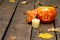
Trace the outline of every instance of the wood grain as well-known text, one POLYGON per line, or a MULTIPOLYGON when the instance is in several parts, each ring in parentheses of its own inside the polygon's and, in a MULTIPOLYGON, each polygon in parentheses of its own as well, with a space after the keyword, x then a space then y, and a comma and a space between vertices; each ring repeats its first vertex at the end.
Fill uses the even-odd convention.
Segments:
MULTIPOLYGON (((60 28, 60 9, 59 8, 55 9, 57 10, 57 15, 55 21, 55 28, 60 28)), ((57 40, 60 40, 60 33, 58 32, 56 32, 57 40)))
MULTIPOLYGON (((26 4, 21 4, 22 1, 24 1, 24 0, 20 0, 19 3, 19 4, 16 11, 13 19, 7 33, 4 40, 8 40, 10 37, 14 36, 18 39, 15 40, 30 40, 31 30, 32 26, 31 28, 31 25, 27 24, 26 21, 26 15, 23 14, 26 13, 27 10, 32 10, 34 7, 34 0, 33 1, 33 2, 26 4)), ((27 1, 32 1, 30 0, 25 0, 27 1)))
MULTIPOLYGON (((55 21, 55 28, 60 28, 60 8, 56 8, 57 13, 55 21)), ((52 1, 53 4, 57 6, 60 6, 60 0, 56 0, 52 1)), ((58 32, 56 32, 56 33, 57 38, 56 36, 57 40, 60 40, 60 33, 58 32)))
POLYGON ((7 0, 3 0, 5 1, 0 5, 0 40, 1 40, 2 37, 8 24, 13 13, 17 3, 17 0, 15 3, 11 3, 7 0))
MULTIPOLYGON (((54 37, 50 39, 47 40, 56 40, 55 33, 56 32, 50 32, 46 31, 51 27, 54 27, 54 24, 53 23, 45 24, 41 23, 40 26, 40 28, 38 29, 44 28, 43 33, 49 33, 53 35, 54 37)), ((33 28, 32 35, 32 40, 44 40, 46 39, 38 38, 39 31, 38 30, 33 28)), ((40 2, 43 6, 46 6, 52 3, 49 3, 52 1, 48 0, 36 0, 36 2, 40 2)), ((35 6, 36 8, 40 6, 38 5, 35 6)))

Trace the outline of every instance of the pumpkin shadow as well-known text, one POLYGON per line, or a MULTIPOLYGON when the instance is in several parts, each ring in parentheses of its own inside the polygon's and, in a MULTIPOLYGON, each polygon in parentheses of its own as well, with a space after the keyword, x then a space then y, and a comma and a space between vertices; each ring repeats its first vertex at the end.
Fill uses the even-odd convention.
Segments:
POLYGON ((31 23, 27 23, 30 25, 32 25, 32 22, 29 22, 31 23))
POLYGON ((50 22, 41 22, 41 24, 48 24, 55 23, 55 20, 54 20, 50 22))

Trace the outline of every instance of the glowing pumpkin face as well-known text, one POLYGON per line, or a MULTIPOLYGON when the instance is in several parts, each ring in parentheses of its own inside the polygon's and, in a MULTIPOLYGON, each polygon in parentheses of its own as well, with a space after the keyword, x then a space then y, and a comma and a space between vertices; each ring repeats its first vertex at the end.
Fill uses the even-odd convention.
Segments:
POLYGON ((45 6, 37 8, 37 13, 38 11, 37 18, 39 18, 41 22, 45 22, 46 23, 50 22, 54 20, 56 15, 56 11, 54 7, 43 7, 45 6))

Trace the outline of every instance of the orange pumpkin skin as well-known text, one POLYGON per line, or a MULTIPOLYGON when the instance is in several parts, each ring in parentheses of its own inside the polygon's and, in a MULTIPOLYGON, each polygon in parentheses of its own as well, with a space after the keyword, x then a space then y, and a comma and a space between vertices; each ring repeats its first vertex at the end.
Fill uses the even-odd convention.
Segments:
POLYGON ((37 14, 37 10, 35 9, 31 11, 27 11, 27 17, 26 22, 29 23, 31 22, 33 18, 35 18, 37 14))
POLYGON ((46 6, 48 7, 43 6, 38 8, 37 9, 37 13, 38 11, 37 18, 39 18, 41 22, 46 23, 52 22, 55 18, 56 14, 56 11, 54 7, 50 7, 46 6))

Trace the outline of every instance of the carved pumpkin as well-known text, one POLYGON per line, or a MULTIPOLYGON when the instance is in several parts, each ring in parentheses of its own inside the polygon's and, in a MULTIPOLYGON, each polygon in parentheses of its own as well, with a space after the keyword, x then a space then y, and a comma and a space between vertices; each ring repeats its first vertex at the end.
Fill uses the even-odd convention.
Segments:
POLYGON ((40 7, 37 8, 38 15, 37 13, 37 18, 39 18, 41 22, 47 23, 51 22, 55 19, 56 13, 56 11, 54 7, 50 7, 46 6, 47 7, 44 6, 42 6, 40 7))
POLYGON ((48 23, 52 22, 55 18, 56 14, 56 12, 55 8, 50 6, 51 7, 47 6, 42 6, 38 7, 38 8, 31 11, 27 11, 27 23, 33 22, 32 21, 33 18, 37 18, 41 20, 40 21, 44 23, 48 23))

